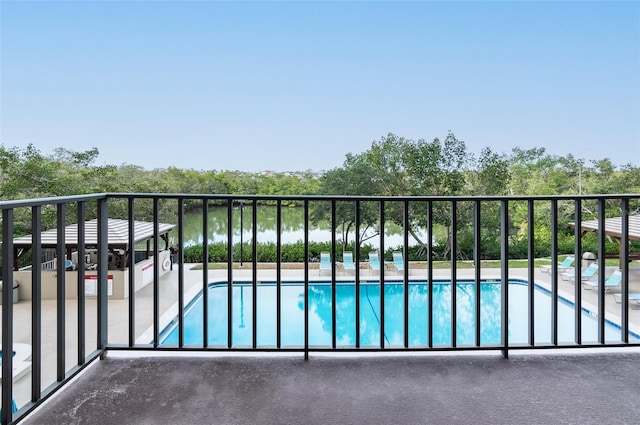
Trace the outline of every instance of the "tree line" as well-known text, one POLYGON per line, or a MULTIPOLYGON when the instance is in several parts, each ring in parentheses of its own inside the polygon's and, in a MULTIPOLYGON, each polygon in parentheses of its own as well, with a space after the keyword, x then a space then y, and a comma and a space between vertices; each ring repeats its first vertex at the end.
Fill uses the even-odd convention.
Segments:
MULTIPOLYGON (((364 152, 346 154, 343 165, 327 171, 268 172, 250 173, 241 171, 180 169, 173 167, 149 170, 135 165, 95 165, 100 153, 96 147, 81 152, 60 148, 47 155, 30 144, 23 148, 0 145, 0 201, 105 192, 148 193, 294 195, 451 196, 551 195, 640 193, 640 168, 631 164, 616 166, 608 159, 586 161, 572 155, 562 156, 548 154, 544 148, 523 149, 516 147, 509 153, 494 152, 488 147, 475 156, 451 131, 444 139, 415 140, 389 134, 376 141, 364 152)), ((458 213, 459 259, 468 256, 472 237, 471 206, 463 203, 458 213)), ((343 246, 353 243, 355 227, 354 208, 347 203, 339 203, 336 216, 343 246)), ((373 203, 362 203, 360 214, 360 241, 376 236, 379 207, 373 203)), ((526 204, 514 202, 509 213, 515 236, 511 242, 516 246, 529 237, 523 225, 527 220, 526 204)), ((428 220, 424 208, 410 208, 408 230, 423 248, 426 244, 416 230, 428 220)), ((549 227, 539 223, 548 223, 549 205, 536 209, 536 241, 548 246, 549 227)), ((451 216, 446 203, 433 203, 432 221, 449 229, 451 216)), ((482 229, 497 229, 498 204, 489 204, 483 215, 482 229)), ((402 224, 405 218, 401 203, 390 202, 385 208, 386 219, 402 224)), ((315 221, 328 219, 330 204, 314 203, 310 218, 315 221)), ((111 217, 126 217, 127 202, 115 200, 109 204, 111 217)), ((484 230, 483 241, 487 252, 495 250, 498 236, 495 231, 484 230)), ((559 203, 559 216, 562 223, 573 219, 573 203, 559 203)), ((176 214, 175 202, 161 203, 161 219, 171 220, 176 214)), ((16 233, 29 233, 30 220, 16 213, 16 233)), ((55 211, 43 211, 43 228, 55 227, 55 211)), ((596 206, 584 202, 584 219, 596 218, 596 206)), ((439 245, 444 247, 443 257, 450 254, 446 252, 451 234, 448 230, 439 245)), ((200 208, 199 202, 187 200, 185 209, 200 208)), ((562 234, 559 243, 568 245, 572 236, 567 228, 565 241, 562 234)), ((640 213, 640 206, 632 202, 632 213, 640 213)), ((136 211, 143 214, 152 210, 142 206, 136 211)), ((69 221, 74 222, 72 208, 69 213, 69 221)), ((607 211, 615 211, 615 205, 607 211)))

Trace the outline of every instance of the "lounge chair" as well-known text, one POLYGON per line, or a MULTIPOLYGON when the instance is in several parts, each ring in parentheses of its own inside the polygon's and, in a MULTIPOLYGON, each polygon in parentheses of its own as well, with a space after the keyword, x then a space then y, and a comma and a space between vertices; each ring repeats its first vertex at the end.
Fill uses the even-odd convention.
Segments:
MULTIPOLYGON (((614 289, 619 287, 622 279, 621 270, 617 269, 611 275, 606 278, 604 284, 605 292, 610 291, 614 289)), ((587 280, 582 282, 583 286, 587 289, 593 289, 598 290, 599 285, 598 281, 591 281, 587 280)))
POLYGON ((344 251, 343 254, 343 267, 345 272, 353 270, 355 273, 355 265, 353 259, 353 253, 350 251, 344 251))
MULTIPOLYGON (((590 280, 595 276, 597 276, 598 267, 597 263, 592 263, 582 272, 581 279, 582 282, 590 280)), ((575 273, 566 271, 560 274, 561 278, 566 281, 567 280, 571 281, 571 283, 574 283, 575 277, 575 273)))
MULTIPOLYGON (((560 263, 558 263, 558 271, 565 271, 570 268, 575 260, 576 259, 572 256, 568 256, 560 263)), ((543 265, 539 267, 541 271, 547 273, 551 274, 552 265, 543 265)))
POLYGON ((371 271, 380 271, 380 263, 379 256, 377 252, 370 252, 369 255, 369 267, 371 271))
POLYGON ((394 251, 396 252, 393 252, 393 264, 395 268, 398 272, 403 272, 404 270, 404 261, 402 252, 398 251, 394 251))
POLYGON ((323 270, 331 270, 331 257, 329 252, 321 252, 320 258, 319 275, 321 275, 323 270))
MULTIPOLYGON (((640 309, 640 293, 629 293, 628 295, 629 305, 631 308, 636 309, 640 309)), ((612 294, 614 298, 614 299, 619 305, 622 301, 622 297, 621 294, 612 294)))

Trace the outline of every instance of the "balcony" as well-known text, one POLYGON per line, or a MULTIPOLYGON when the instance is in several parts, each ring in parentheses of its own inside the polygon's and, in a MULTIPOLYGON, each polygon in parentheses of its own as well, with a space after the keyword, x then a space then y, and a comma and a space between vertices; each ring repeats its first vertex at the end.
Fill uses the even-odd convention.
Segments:
MULTIPOLYGON (((374 422, 472 422, 475 411, 498 423, 519 413, 525 420, 570 422, 591 420, 593 411, 583 407, 584 401, 597 396, 599 416, 632 421, 640 339, 640 315, 630 294, 640 292, 640 267, 634 257, 638 195, 511 198, 427 198, 206 196, 150 194, 101 194, 2 203, 2 281, 18 283, 16 304, 13 285, 2 285, 2 359, 2 376, 14 376, 2 381, 2 406, 17 405, 18 410, 2 409, 2 423, 86 422, 115 423, 211 423, 211 417, 222 423, 358 422, 367 418, 374 422), (201 234, 210 235, 209 206, 223 209, 226 220, 218 224, 226 233, 226 261, 210 265, 206 255, 199 264, 185 262, 185 211, 201 204, 201 234), (310 252, 311 215, 322 210, 330 223, 326 237, 330 259, 342 258, 340 223, 352 214, 354 270, 346 270, 341 262, 332 261, 324 274, 310 252), (303 210, 303 261, 293 264, 283 261, 283 202, 296 202, 303 210), (581 284, 583 267, 564 270, 558 264, 562 254, 574 255, 578 267, 583 256, 583 231, 593 231, 597 241, 594 251, 599 270, 593 289, 581 284), (548 273, 536 265, 536 245, 533 237, 527 240, 523 268, 509 265, 518 234, 536 234, 536 225, 550 229, 548 273), (275 207, 275 262, 259 262, 257 210, 275 207), (221 290, 221 298, 202 297, 202 318, 218 314, 222 329, 206 325, 196 332, 199 344, 190 340, 189 315, 198 296, 221 290), (442 222, 447 230, 449 262, 436 267, 433 229, 442 222), (380 270, 373 270, 364 254, 366 229, 375 227, 376 252, 382 254, 380 270), (411 257, 411 234, 417 222, 425 231, 423 259, 411 257), (480 286, 487 281, 495 289, 496 311, 474 307, 482 304, 480 286), (488 268, 482 256, 492 236, 499 242, 498 268, 488 268), (284 304, 285 291, 296 281, 299 289, 295 320, 284 304), (401 222, 401 246, 390 246, 385 229, 393 220, 401 222), (451 252, 457 259, 466 234, 472 236, 473 256, 465 263, 451 260, 451 252), (358 302, 345 311, 335 297, 343 289, 352 292, 358 302), (512 312, 510 280, 523 295, 524 309, 512 312), (484 336, 482 323, 491 313, 497 327, 494 340, 484 336), (271 309, 272 334, 264 341, 262 310, 271 309), (622 279, 613 291, 606 289, 607 276, 620 268, 622 279), (388 247, 405 253, 400 266, 384 256, 388 247), (616 260, 607 260, 607 238, 617 240, 616 260), (572 252, 560 252, 559 238, 570 234, 572 252), (418 317, 410 293, 424 291, 418 317), (117 219, 123 229, 117 242, 109 227, 117 219), (25 222, 32 236, 28 250, 21 233, 25 222), (516 338, 512 333, 517 320, 523 323, 524 334, 516 338), (290 337, 282 330, 290 325, 300 330, 298 337, 290 337), (30 347, 30 356, 19 357, 16 348, 30 347), (244 247, 243 238, 251 242, 239 257, 233 247, 244 247), (470 316, 472 329, 462 329, 463 316, 470 316), (245 234, 242 215, 249 212, 249 230, 245 234), (547 309, 540 313, 540 292, 546 297, 547 309), (445 322, 435 320, 438 308, 444 308, 445 322), (558 403, 571 390, 573 404, 558 403), (53 261, 55 270, 43 270, 42 264, 53 261), (421 315, 432 319, 414 328, 421 315), (345 322, 350 329, 347 337, 339 332, 345 322), (439 302, 435 291, 445 288, 445 296, 439 302), (163 339, 173 329, 175 344, 163 339), (244 296, 238 305, 232 295, 238 291, 244 296), (598 212, 583 221, 583 210, 598 212), (319 306, 329 307, 324 316, 317 315, 319 306), (435 335, 446 328, 445 343, 435 335), (373 340, 364 340, 374 323, 373 340), (533 408, 538 404, 555 407, 550 410, 533 408), (325 339, 318 337, 320 318, 325 339), (458 398, 465 402, 451 406, 450 400, 458 398), (147 221, 146 232, 135 226, 147 221), (539 210, 549 217, 541 222, 539 210), (323 305, 314 298, 325 295, 323 305)), ((209 237, 195 243, 209 253, 209 237)))

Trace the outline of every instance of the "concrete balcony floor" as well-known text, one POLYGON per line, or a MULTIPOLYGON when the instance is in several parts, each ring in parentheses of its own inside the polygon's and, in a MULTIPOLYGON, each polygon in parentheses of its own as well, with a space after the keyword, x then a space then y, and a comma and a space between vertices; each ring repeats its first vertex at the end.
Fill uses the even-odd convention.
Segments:
POLYGON ((56 395, 21 423, 28 424, 280 424, 554 424, 636 424, 640 419, 640 351, 627 349, 596 353, 581 350, 534 353, 513 353, 507 360, 497 353, 377 356, 314 355, 306 362, 301 355, 220 356, 124 357, 117 353, 93 364, 73 383, 56 395))

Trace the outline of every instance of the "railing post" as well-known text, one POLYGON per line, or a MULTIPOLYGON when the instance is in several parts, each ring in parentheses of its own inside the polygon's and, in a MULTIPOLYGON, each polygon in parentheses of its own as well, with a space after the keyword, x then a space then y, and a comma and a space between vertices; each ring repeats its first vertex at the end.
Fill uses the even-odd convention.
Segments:
POLYGON ((154 196, 153 201, 153 256, 154 260, 153 267, 153 343, 155 349, 160 345, 159 339, 160 329, 160 293, 159 270, 160 265, 158 259, 159 261, 159 198, 154 196))
POLYGON ((132 348, 135 344, 136 340, 135 333, 135 304, 135 270, 136 266, 135 233, 135 201, 133 197, 128 200, 128 237, 129 251, 128 255, 129 263, 128 273, 129 283, 128 289, 129 295, 129 301, 128 305, 129 317, 128 329, 129 337, 129 347, 132 348))
POLYGON ((629 199, 623 198, 621 201, 621 239, 620 262, 622 266, 621 304, 621 337, 622 342, 627 343, 629 342, 629 335, 628 331, 629 323, 628 298, 629 290, 629 199))
POLYGON ((476 347, 481 346, 481 326, 480 328, 481 319, 480 315, 481 309, 481 233, 481 206, 480 201, 476 200, 473 205, 474 239, 474 247, 473 251, 474 265, 475 297, 475 334, 474 338, 476 347))
POLYGON ((602 272, 598 273, 598 327, 598 342, 601 344, 605 344, 605 278, 606 256, 606 246, 605 248, 606 238, 605 219, 606 215, 604 198, 599 198, 598 201, 598 256, 599 268, 602 272))
POLYGON ((451 202, 451 214, 450 218, 451 220, 450 251, 451 265, 450 269, 451 277, 451 347, 457 347, 457 262, 457 204, 455 200, 451 202))
MULTIPOLYGON (((332 307, 331 312, 331 321, 332 337, 331 346, 335 350, 337 341, 336 334, 336 327, 337 323, 336 319, 336 270, 335 266, 336 250, 336 201, 334 198, 331 202, 331 245, 332 271, 331 281, 332 289, 332 299, 331 303, 332 307)), ((278 297, 278 303, 280 303, 280 299, 278 297)), ((343 259, 343 266, 344 264, 344 257, 343 259)), ((343 250, 343 256, 344 254, 344 248, 343 250)), ((277 348, 280 348, 279 344, 277 348)))
POLYGON ((535 239, 534 214, 535 205, 533 200, 529 199, 527 207, 527 230, 528 240, 527 244, 528 260, 528 333, 528 341, 530 346, 535 346, 535 250, 534 252, 535 247, 534 243, 535 239))
POLYGON ((203 201, 203 217, 202 221, 203 237, 203 274, 202 278, 203 304, 203 348, 208 348, 208 323, 207 325, 209 314, 209 283, 208 279, 209 267, 209 247, 208 243, 209 235, 209 201, 207 197, 203 201))
POLYGON ((427 344, 429 348, 433 348, 433 302, 433 265, 432 261, 433 237, 433 205, 432 201, 427 201, 427 226, 428 230, 427 237, 427 270, 428 292, 427 321, 428 325, 427 336, 427 344))
POLYGON ((383 350, 385 347, 385 312, 384 308, 385 282, 384 283, 385 277, 384 271, 385 267, 385 261, 384 257, 385 249, 385 242, 384 238, 385 232, 385 205, 384 201, 380 201, 379 207, 380 237, 380 277, 379 287, 380 293, 380 336, 379 340, 380 346, 383 350))
POLYGON ((305 360, 309 360, 309 203, 308 199, 305 199, 304 204, 304 279, 304 356, 305 360))
POLYGON ((551 204, 551 256, 552 258, 551 277, 551 342, 554 346, 558 344, 558 334, 557 330, 558 314, 558 243, 558 205, 556 199, 552 199, 551 204))
POLYGON ((97 255, 98 257, 98 273, 97 310, 97 346, 98 350, 106 350, 108 343, 108 314, 107 310, 108 300, 107 301, 108 294, 107 289, 108 281, 107 277, 108 271, 108 217, 107 198, 102 198, 97 201, 98 217, 97 225, 98 233, 97 237, 98 243, 97 255))
POLYGON ((65 242, 66 206, 63 202, 57 205, 57 258, 56 265, 57 287, 56 302, 57 310, 56 321, 57 335, 56 339, 57 343, 57 379, 59 383, 64 380, 66 373, 65 360, 66 336, 65 327, 66 321, 65 306, 66 258, 65 242))
MULTIPOLYGON (((356 348, 360 348, 360 292, 359 271, 357 266, 356 268, 355 295, 355 344, 356 348)), ((356 199, 355 204, 355 252, 356 258, 359 258, 360 250, 359 246, 360 244, 360 201, 356 199)), ((384 279, 383 266, 384 262, 383 260, 380 269, 380 281, 384 279)))
POLYGON ((2 380, 2 424, 8 424, 12 422, 13 416, 12 408, 13 392, 13 354, 13 268, 14 260, 13 243, 14 221, 14 213, 13 209, 3 209, 2 214, 2 282, 3 280, 2 292, 2 376, 6 378, 2 380))
POLYGON ((84 364, 86 360, 85 352, 86 324, 85 287, 85 264, 84 260, 85 252, 85 203, 82 201, 77 203, 77 262, 76 284, 77 294, 77 319, 78 323, 77 336, 78 351, 77 349, 77 364, 80 365, 84 364))
POLYGON ((582 234, 581 230, 582 214, 582 205, 580 199, 576 199, 574 203, 574 218, 575 224, 574 233, 575 245, 574 249, 576 261, 574 280, 575 285, 574 290, 574 302, 575 300, 574 315, 575 324, 574 331, 574 338, 578 346, 582 341, 582 314, 581 303, 582 286, 580 283, 582 280, 582 267, 581 263, 582 251, 582 234))
POLYGON ((41 398, 41 370, 42 356, 42 314, 41 301, 42 297, 41 284, 42 272, 41 263, 42 259, 41 236, 42 227, 41 218, 42 209, 40 205, 32 207, 32 254, 32 320, 31 326, 32 332, 32 376, 31 401, 35 403, 41 398))
POLYGON ((509 224, 508 207, 508 200, 505 199, 501 201, 501 285, 501 309, 502 313, 501 320, 501 343, 503 347, 502 352, 504 358, 508 358, 509 336, 509 331, 508 327, 509 323, 508 317, 509 317, 508 303, 509 293, 509 273, 508 269, 509 263, 509 258, 508 239, 509 233, 508 228, 509 224))

